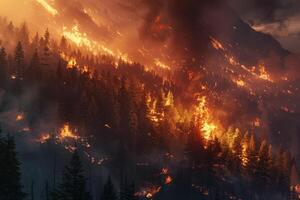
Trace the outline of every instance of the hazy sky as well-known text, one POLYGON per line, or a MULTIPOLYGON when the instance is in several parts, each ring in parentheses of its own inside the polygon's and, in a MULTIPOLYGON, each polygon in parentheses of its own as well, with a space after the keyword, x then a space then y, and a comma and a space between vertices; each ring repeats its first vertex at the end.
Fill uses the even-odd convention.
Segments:
POLYGON ((250 24, 257 30, 272 34, 275 37, 279 40, 284 47, 292 51, 300 53, 300 0, 235 0, 229 0, 233 8, 239 13, 242 18, 250 24))
MULTIPOLYGON (((284 47, 291 51, 300 53, 300 0, 228 0, 233 8, 239 13, 244 20, 257 30, 271 34, 278 40, 279 40, 284 47)), ((115 23, 113 15, 108 12, 107 8, 114 4, 122 5, 130 10, 130 7, 127 2, 139 2, 131 0, 127 1, 113 0, 38 0, 0 0, 0 15, 8 16, 8 18, 18 23, 25 21, 34 21, 33 25, 36 29, 41 27, 44 28, 48 25, 44 18, 50 13, 47 13, 45 7, 42 6, 41 2, 45 1, 54 7, 58 5, 63 6, 72 6, 73 11, 78 10, 85 11, 81 13, 77 13, 77 19, 84 18, 83 22, 94 26, 95 30, 101 26, 101 24, 91 24, 95 21, 99 22, 105 18, 111 22, 115 23), (86 5, 93 7, 97 12, 93 12, 93 16, 100 16, 95 20, 90 17, 86 5), (41 20, 45 21, 43 24, 41 20)), ((123 18, 119 11, 117 11, 120 18, 123 18)), ((132 9, 132 13, 137 12, 132 9)), ((59 21, 63 19, 55 19, 59 21)), ((61 12, 65 12, 62 9, 61 12)))

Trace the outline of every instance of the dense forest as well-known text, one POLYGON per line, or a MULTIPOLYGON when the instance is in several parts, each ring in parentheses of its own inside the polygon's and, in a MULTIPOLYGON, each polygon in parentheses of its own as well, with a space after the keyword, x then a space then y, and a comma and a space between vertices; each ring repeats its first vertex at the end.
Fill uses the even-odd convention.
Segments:
MULTIPOLYGON (((107 55, 96 55, 88 51, 76 48, 64 36, 58 42, 47 29, 42 36, 38 33, 31 37, 26 23, 17 28, 12 23, 1 18, 0 29, 1 34, 0 67, 0 113, 13 113, 12 126, 18 127, 21 122, 26 120, 26 127, 21 127, 21 131, 8 128, 7 120, 0 120, 3 128, 0 139, 0 200, 43 199, 47 200, 54 199, 74 200, 97 199, 106 200, 163 199, 206 199, 215 200, 238 199, 250 200, 263 199, 297 199, 290 187, 296 175, 295 163, 291 154, 283 148, 274 147, 265 139, 258 137, 250 131, 243 130, 232 126, 217 134, 212 134, 217 127, 209 122, 209 112, 207 105, 210 99, 203 91, 198 93, 195 100, 179 95, 184 89, 176 83, 176 73, 172 75, 168 72, 161 70, 150 70, 140 64, 107 55), (16 150, 15 138, 19 138, 23 134, 33 135, 38 146, 38 151, 41 161, 38 166, 32 164, 31 168, 50 172, 41 177, 32 174, 28 181, 28 169, 21 167, 27 163, 21 152, 16 150)), ((179 75, 184 76, 186 72, 182 69, 179 75)))

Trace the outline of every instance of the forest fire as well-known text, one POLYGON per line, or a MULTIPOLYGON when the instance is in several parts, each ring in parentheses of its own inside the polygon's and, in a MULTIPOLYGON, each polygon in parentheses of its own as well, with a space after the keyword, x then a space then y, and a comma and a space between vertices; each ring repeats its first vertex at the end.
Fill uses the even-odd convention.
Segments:
POLYGON ((158 59, 155 59, 155 65, 163 69, 167 70, 171 70, 171 68, 167 65, 163 63, 158 59))
POLYGON ((58 14, 58 11, 45 0, 34 0, 46 9, 44 10, 47 10, 47 12, 54 16, 58 14))
POLYGON ((80 73, 84 74, 82 73, 90 73, 90 78, 93 78, 91 77, 90 68, 86 65, 84 65, 82 66, 78 64, 76 58, 71 56, 69 56, 62 52, 60 55, 63 60, 67 62, 67 64, 66 68, 69 69, 77 69, 80 73))
POLYGON ((259 65, 259 77, 264 80, 266 80, 270 82, 273 82, 273 80, 272 80, 270 75, 266 70, 265 66, 263 65, 259 65))
POLYGON ((160 192, 161 188, 160 186, 158 187, 152 186, 148 188, 143 189, 141 192, 139 192, 135 193, 135 196, 142 197, 146 197, 148 199, 153 199, 156 194, 160 192))
MULTIPOLYGON (((82 191, 83 199, 106 197, 155 200, 160 199, 289 199, 291 190, 300 198, 298 180, 291 181, 291 171, 297 172, 298 153, 299 105, 299 60, 291 53, 282 48, 278 42, 271 37, 257 32, 246 23, 223 1, 179 1, 165 0, 137 2, 133 1, 79 0, 75 2, 55 0, 30 0, 29 7, 42 9, 41 19, 32 19, 19 26, 0 16, 0 117, 1 129, 7 137, 0 137, 0 148, 6 154, 0 155, 0 163, 8 163, 0 166, 0 171, 15 170, 14 174, 26 174, 13 179, 24 178, 16 194, 22 194, 23 189, 33 199, 39 197, 63 199, 77 198, 76 191, 82 191), (79 185, 70 185, 69 180, 78 178, 79 185), (17 162, 13 166, 11 161, 19 161, 15 155, 19 155, 22 166, 17 162), (30 177, 31 169, 37 169, 36 176, 30 177), (47 29, 42 36, 39 31, 47 29), (21 187, 22 183, 33 183, 21 187), (222 20, 222 27, 217 23, 222 20), (66 163, 71 154, 71 161, 66 163), (45 188, 39 186, 45 183, 45 188)), ((8 188, 14 188, 3 182, 5 173, 0 174, 0 184, 8 188)), ((0 199, 13 199, 4 197, 0 187, 0 199)), ((34 12, 28 18, 38 15, 34 12)))
POLYGON ((216 124, 213 123, 213 120, 210 112, 207 106, 207 97, 205 96, 200 96, 197 98, 198 104, 198 105, 195 110, 194 117, 195 115, 195 124, 196 124, 200 125, 200 129, 203 134, 203 137, 207 140, 213 140, 216 135, 217 128, 218 128, 216 124))
MULTIPOLYGON (((121 60, 126 63, 132 63, 132 62, 128 57, 126 54, 122 53, 119 51, 114 51, 106 46, 89 38, 87 34, 85 33, 80 32, 79 27, 79 25, 74 25, 71 30, 67 30, 69 29, 67 27, 63 27, 63 35, 69 40, 74 43, 77 47, 81 47, 83 50, 85 49, 95 55, 100 54, 111 56, 115 59, 117 60, 121 60)), ((117 68, 117 63, 116 66, 117 68)))
POLYGON ((59 138, 60 140, 69 139, 75 139, 75 140, 79 139, 79 136, 75 135, 72 131, 69 125, 70 124, 64 124, 62 128, 60 130, 59 134, 59 138))

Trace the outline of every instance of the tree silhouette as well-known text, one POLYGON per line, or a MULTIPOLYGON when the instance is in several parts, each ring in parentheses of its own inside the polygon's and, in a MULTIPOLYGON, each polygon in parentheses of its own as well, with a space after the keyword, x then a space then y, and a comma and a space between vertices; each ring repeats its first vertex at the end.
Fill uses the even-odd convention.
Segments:
POLYGON ((118 199, 117 194, 115 190, 114 186, 111 180, 111 177, 109 177, 104 187, 100 200, 116 200, 118 199))
POLYGON ((24 52, 23 47, 21 42, 19 41, 16 47, 15 51, 15 55, 14 59, 15 63, 15 67, 14 72, 18 79, 22 79, 24 74, 24 68, 25 70, 24 63, 24 52))
POLYGON ((0 50, 0 88, 1 86, 4 90, 6 88, 6 84, 9 76, 8 72, 7 61, 5 48, 2 47, 0 50))
POLYGON ((75 150, 69 163, 65 168, 61 185, 56 189, 53 195, 53 199, 56 200, 87 200, 91 199, 90 193, 86 191, 86 181, 84 175, 83 167, 78 153, 77 150, 75 150))
POLYGON ((20 163, 17 158, 17 155, 15 149, 15 142, 13 137, 8 136, 5 138, 0 137, 0 191, 0 199, 3 200, 21 200, 25 198, 26 194, 22 192, 21 178, 20 167, 20 163))

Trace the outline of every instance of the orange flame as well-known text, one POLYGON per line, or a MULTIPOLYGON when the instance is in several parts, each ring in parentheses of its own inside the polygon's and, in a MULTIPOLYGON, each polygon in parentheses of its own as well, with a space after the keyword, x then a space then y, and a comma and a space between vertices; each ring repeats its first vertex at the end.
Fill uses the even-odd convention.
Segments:
POLYGON ((45 0, 37 0, 35 1, 41 5, 41 6, 47 10, 47 12, 54 16, 58 14, 58 11, 45 0))
POLYGON ((24 114, 23 113, 19 113, 16 117, 16 121, 22 121, 24 118, 24 114))

